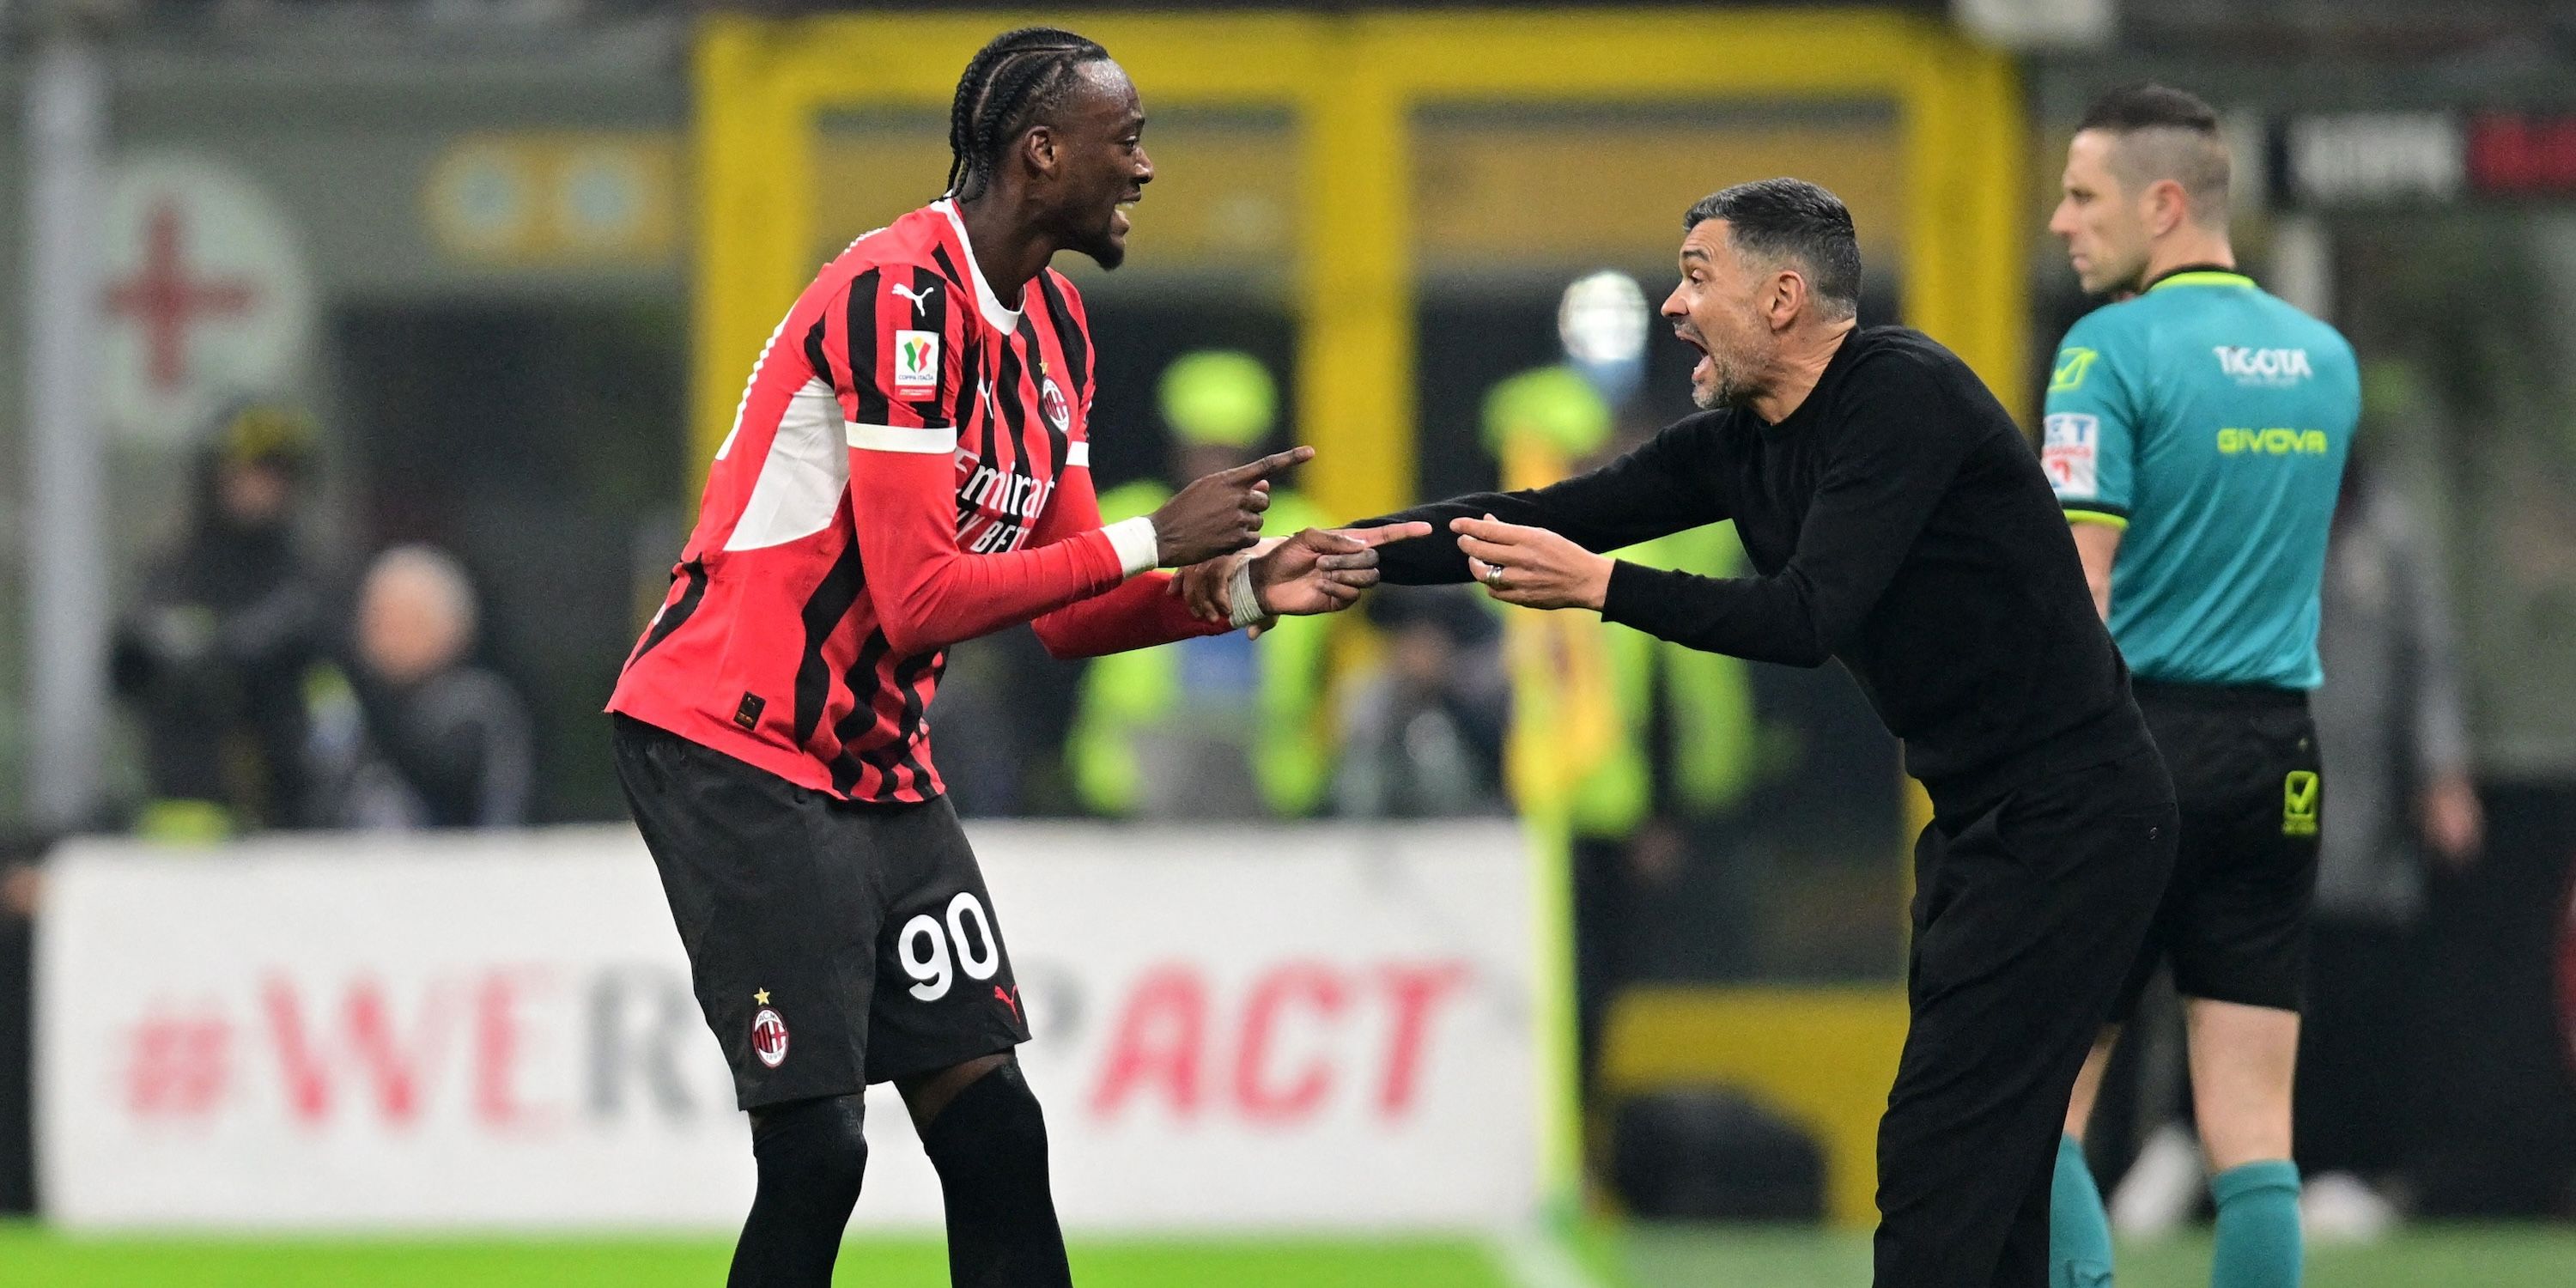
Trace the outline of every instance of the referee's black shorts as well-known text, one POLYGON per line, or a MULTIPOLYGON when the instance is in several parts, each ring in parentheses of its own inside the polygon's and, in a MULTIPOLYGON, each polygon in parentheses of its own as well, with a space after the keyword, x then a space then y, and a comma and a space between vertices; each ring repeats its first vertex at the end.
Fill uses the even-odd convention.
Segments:
POLYGON ((2137 681, 2133 688, 2173 779, 2181 818, 2177 864, 2144 948, 2124 987, 2115 1020, 2127 1020, 2158 964, 2170 960, 2177 991, 2184 996, 2296 1011, 2303 1000, 2323 794, 2317 738, 2304 692, 2274 688, 2184 685, 2137 681))
POLYGON ((919 804, 854 804, 808 789, 623 714, 613 716, 615 763, 635 820, 656 864, 688 958, 698 1001, 733 1070, 740 1108, 860 1092, 866 1085, 935 1071, 1013 1047, 1028 1038, 1009 958, 980 871, 952 806, 944 797, 919 804))

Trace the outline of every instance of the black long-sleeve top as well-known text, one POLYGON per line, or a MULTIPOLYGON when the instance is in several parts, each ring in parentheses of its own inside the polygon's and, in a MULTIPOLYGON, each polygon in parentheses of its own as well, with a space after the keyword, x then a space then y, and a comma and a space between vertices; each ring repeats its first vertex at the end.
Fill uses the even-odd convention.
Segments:
POLYGON ((1458 583, 1470 576, 1448 521, 1489 513, 1502 522, 1551 529, 1598 553, 1704 524, 1732 519, 1756 576, 1717 579, 1619 561, 1609 583, 1603 618, 1699 649, 1810 668, 1838 658, 1854 677, 1944 815, 1975 808, 2042 773, 2102 763, 2148 745, 2122 662, 2097 614, 2064 516, 2034 454, 2007 413, 1965 363, 1920 332, 1885 326, 1852 331, 1803 403, 1776 426, 1741 408, 1693 415, 1604 467, 1540 490, 1459 497, 1368 522, 1430 521, 1435 535, 1380 548, 1385 580, 1398 584, 1458 583))

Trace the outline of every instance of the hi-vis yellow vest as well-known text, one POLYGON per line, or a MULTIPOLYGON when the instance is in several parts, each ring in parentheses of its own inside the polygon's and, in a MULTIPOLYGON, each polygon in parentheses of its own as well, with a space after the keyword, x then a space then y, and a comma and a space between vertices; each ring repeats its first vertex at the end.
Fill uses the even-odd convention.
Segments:
MULTIPOLYGON (((1257 744, 1244 750, 1263 799, 1274 815, 1298 818, 1318 811, 1330 783, 1331 735, 1325 697, 1329 619, 1322 616, 1283 617, 1257 643, 1257 744)), ((1141 777, 1136 735, 1172 715, 1181 695, 1178 648, 1167 646, 1094 658, 1085 673, 1066 750, 1068 767, 1078 798, 1092 811, 1113 817, 1136 811, 1141 777)), ((1143 480, 1117 487, 1099 499, 1104 523, 1149 514, 1170 498, 1170 488, 1156 480, 1143 480)), ((1294 493, 1275 491, 1265 518, 1265 536, 1283 536, 1321 523, 1321 515, 1294 493)))
MULTIPOLYGON (((1515 799, 1525 812, 1563 811, 1577 835, 1620 838, 1642 824, 1652 807, 1653 776, 1649 758, 1656 673, 1660 668, 1671 731, 1676 804, 1694 814, 1718 813, 1736 804, 1752 781, 1758 734, 1746 662, 1674 644, 1581 612, 1521 612, 1503 615, 1516 699, 1506 764, 1515 799)), ((1743 556, 1731 529, 1714 525, 1670 535, 1616 553, 1634 562, 1713 576, 1734 575, 1743 556)), ((1566 476, 1569 464, 1546 442, 1524 437, 1506 448, 1502 479, 1506 487, 1540 486, 1566 476)))

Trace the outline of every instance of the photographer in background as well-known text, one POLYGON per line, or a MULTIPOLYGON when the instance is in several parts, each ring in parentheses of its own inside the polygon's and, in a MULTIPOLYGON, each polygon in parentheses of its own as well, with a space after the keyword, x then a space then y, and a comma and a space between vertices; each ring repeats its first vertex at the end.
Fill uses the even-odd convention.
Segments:
POLYGON ((135 821, 138 832, 168 840, 208 840, 261 828, 301 826, 307 813, 303 752, 307 727, 303 692, 308 670, 324 657, 325 597, 317 570, 300 549, 296 529, 313 465, 315 428, 300 411, 277 403, 241 403, 217 420, 198 460, 194 503, 185 537, 147 564, 136 601, 116 627, 111 666, 114 689, 140 716, 149 797, 135 821))

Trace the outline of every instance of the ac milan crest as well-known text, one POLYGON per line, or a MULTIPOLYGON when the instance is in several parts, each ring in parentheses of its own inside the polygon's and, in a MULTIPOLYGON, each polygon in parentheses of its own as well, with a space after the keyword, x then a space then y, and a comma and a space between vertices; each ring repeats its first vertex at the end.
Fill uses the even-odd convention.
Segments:
POLYGON ((789 1047, 789 1032, 783 1020, 776 1010, 765 1007, 756 1012, 751 1025, 752 1046, 754 1053, 765 1067, 774 1069, 780 1066, 787 1056, 789 1047))
POLYGON ((1069 404, 1058 386, 1051 378, 1043 380, 1040 399, 1042 411, 1048 420, 1058 432, 1069 432, 1070 420, 1069 404))

